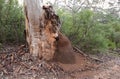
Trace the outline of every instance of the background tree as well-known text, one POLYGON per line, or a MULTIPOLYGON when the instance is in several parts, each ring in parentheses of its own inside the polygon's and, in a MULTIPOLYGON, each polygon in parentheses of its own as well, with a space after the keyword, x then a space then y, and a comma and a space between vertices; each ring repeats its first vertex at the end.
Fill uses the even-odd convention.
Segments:
MULTIPOLYGON (((111 49, 119 48, 119 42, 116 42, 115 39, 119 39, 120 38, 115 38, 116 36, 119 37, 119 35, 118 31, 114 30, 117 28, 118 30, 120 26, 118 22, 119 22, 120 18, 118 17, 120 16, 118 10, 120 9, 118 4, 119 2, 118 0, 114 1, 100 0, 67 0, 66 2, 62 1, 63 5, 56 7, 60 7, 57 10, 59 15, 60 15, 62 22, 63 25, 61 30, 70 38, 74 45, 76 45, 81 49, 84 51, 89 52, 102 52, 106 50, 111 49), (114 5, 110 5, 111 2, 114 5), (115 13, 112 13, 113 12, 115 13)), ((56 2, 58 6, 59 5, 62 4, 57 0, 56 2), (58 1, 58 4, 57 2, 58 1)))
MULTIPOLYGON (((48 2, 49 3, 54 7, 57 13, 58 14, 59 14, 62 24, 62 26, 61 31, 67 35, 74 45, 79 47, 82 50, 86 52, 102 52, 106 50, 113 49, 119 49, 120 47, 120 23, 120 12, 119 14, 120 6, 120 1, 118 0, 56 0, 52 3, 48 2)), ((13 42, 17 43, 18 42, 23 42, 25 41, 23 37, 24 23, 23 12, 22 7, 18 5, 17 0, 10 0, 7 2, 6 2, 3 0, 1 0, 0 3, 0 43, 11 42, 9 43, 13 42)), ((46 0, 42 0, 41 4, 42 6, 42 3, 46 2, 46 0)))
POLYGON ((17 43, 24 42, 23 36, 24 37, 23 33, 24 27, 24 18, 22 8, 23 7, 18 5, 18 0, 12 0, 4 1, 6 0, 1 0, 0 5, 0 42, 3 43, 17 43))

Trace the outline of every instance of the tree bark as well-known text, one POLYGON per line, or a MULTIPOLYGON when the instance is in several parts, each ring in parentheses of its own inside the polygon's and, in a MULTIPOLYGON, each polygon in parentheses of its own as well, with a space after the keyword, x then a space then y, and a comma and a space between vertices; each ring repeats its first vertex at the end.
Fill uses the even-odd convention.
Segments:
POLYGON ((47 60, 51 60, 53 58, 56 48, 55 43, 56 39, 55 38, 57 37, 59 28, 60 28, 59 25, 60 21, 59 23, 59 18, 54 12, 54 11, 51 6, 43 7, 41 7, 40 2, 40 0, 24 0, 24 7, 25 17, 26 29, 25 27, 26 33, 26 39, 29 47, 30 53, 31 55, 35 57, 39 57, 41 59, 47 60), (55 23, 56 22, 58 23, 55 23))

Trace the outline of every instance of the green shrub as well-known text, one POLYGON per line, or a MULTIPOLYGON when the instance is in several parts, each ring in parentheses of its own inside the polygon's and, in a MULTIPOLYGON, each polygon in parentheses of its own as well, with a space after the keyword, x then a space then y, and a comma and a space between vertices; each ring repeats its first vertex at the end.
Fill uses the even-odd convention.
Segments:
POLYGON ((113 19, 114 17, 115 16, 110 16, 102 14, 92 12, 91 10, 83 10, 73 15, 70 13, 66 11, 65 13, 65 10, 62 14, 62 9, 60 13, 61 14, 59 14, 62 19, 63 25, 62 23, 62 28, 61 30, 68 36, 71 41, 72 41, 73 45, 76 45, 80 47, 80 49, 86 52, 96 53, 97 52, 103 52, 109 49, 113 49, 118 47, 120 46, 119 42, 120 43, 119 37, 120 37, 117 31, 120 31, 120 24, 117 19, 113 19))
POLYGON ((18 0, 8 0, 8 2, 6 2, 3 0, 1 0, 1 3, 0 4, 2 4, 2 6, 0 6, 0 42, 3 43, 19 43, 24 42, 24 37, 23 33, 24 29, 24 22, 23 9, 20 5, 19 7, 18 0))
POLYGON ((2 47, 2 46, 1 42, 0 45, 0 51, 2 47))

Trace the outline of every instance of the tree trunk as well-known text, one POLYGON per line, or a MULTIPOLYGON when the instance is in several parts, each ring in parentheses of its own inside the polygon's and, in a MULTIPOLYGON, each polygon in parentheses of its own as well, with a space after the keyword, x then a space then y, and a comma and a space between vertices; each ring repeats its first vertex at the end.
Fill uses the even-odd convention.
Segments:
POLYGON ((60 25, 59 17, 55 14, 53 9, 52 6, 47 6, 41 7, 40 2, 40 0, 24 0, 24 7, 25 15, 26 29, 25 27, 26 31, 26 39, 29 47, 30 53, 31 54, 35 57, 39 57, 41 59, 47 60, 51 60, 53 58, 56 48, 55 43, 56 39, 55 39, 58 35, 59 27, 60 29, 59 25, 60 25))

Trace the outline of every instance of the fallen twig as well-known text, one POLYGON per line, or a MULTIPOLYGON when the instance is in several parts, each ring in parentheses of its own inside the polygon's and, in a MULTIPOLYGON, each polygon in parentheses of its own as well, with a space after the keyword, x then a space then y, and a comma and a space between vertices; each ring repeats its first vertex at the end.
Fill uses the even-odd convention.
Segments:
POLYGON ((88 57, 88 55, 86 54, 78 48, 74 46, 73 49, 77 50, 78 52, 86 57, 88 57))
POLYGON ((74 46, 73 49, 77 50, 79 53, 86 57, 96 61, 103 62, 103 61, 99 59, 86 54, 77 47, 74 46))
POLYGON ((20 62, 20 66, 21 65, 29 69, 31 68, 26 64, 22 62, 20 62))

